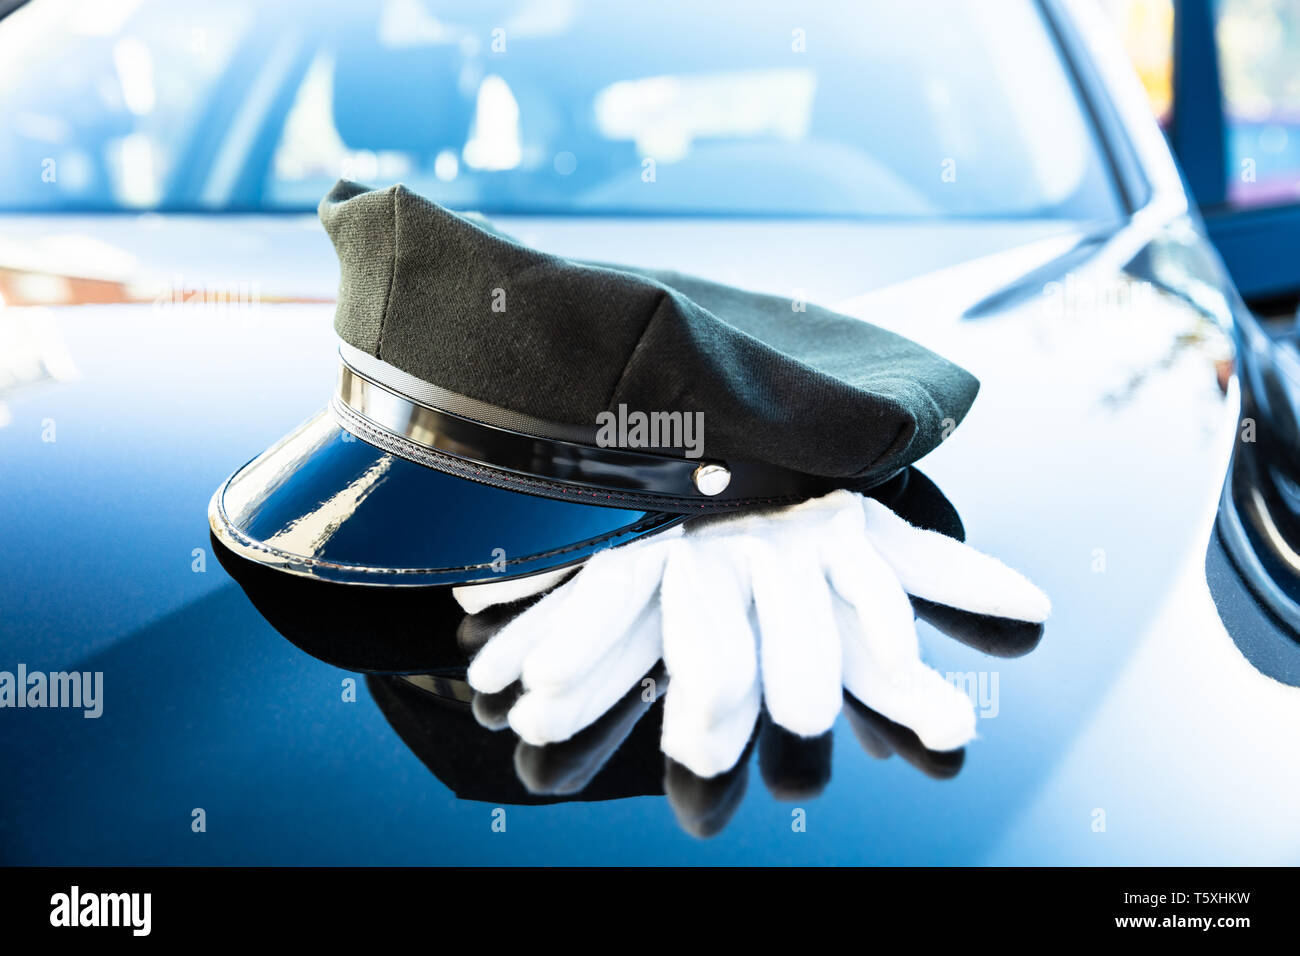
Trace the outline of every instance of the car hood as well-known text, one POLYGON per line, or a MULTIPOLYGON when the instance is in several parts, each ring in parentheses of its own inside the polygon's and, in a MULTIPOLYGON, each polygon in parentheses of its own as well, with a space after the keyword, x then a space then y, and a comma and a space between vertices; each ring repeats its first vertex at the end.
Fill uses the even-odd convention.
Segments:
MULTIPOLYGON (((1261 676, 1239 652, 1217 616, 1205 583, 1204 554, 1235 431, 1237 402, 1223 297, 1182 251, 1203 248, 1195 225, 1183 219, 1103 234, 1066 225, 864 226, 847 223, 519 219, 499 223, 525 241, 568 256, 667 268, 826 304, 909 335, 975 372, 983 388, 966 422, 919 466, 956 507, 970 543, 1023 571, 1051 596, 1055 610, 1038 645, 1019 658, 991 657, 921 624, 922 653, 933 667, 972 688, 982 720, 956 774, 927 775, 905 760, 871 757, 842 719, 833 734, 833 777, 821 796, 785 803, 754 779, 723 832, 707 842, 684 832, 655 786, 663 764, 640 765, 641 785, 586 794, 619 799, 534 807, 509 785, 507 737, 469 748, 453 724, 427 723, 392 678, 359 679, 285 641, 214 558, 204 514, 217 482, 326 403, 337 361, 331 323, 335 263, 324 234, 300 221, 244 218, 204 224, 158 221, 158 244, 128 222, 58 223, 128 255, 100 276, 120 283, 122 304, 14 307, 0 313, 13 371, 0 393, 0 516, 8 546, 0 554, 6 669, 103 672, 103 712, 10 710, 0 761, 16 770, 0 815, 0 846, 7 861, 59 863, 770 862, 999 863, 1048 862, 1295 862, 1300 829, 1289 807, 1300 773, 1290 729, 1300 717, 1300 691, 1261 676), (259 285, 248 299, 164 294, 179 286, 259 285), (506 835, 492 829, 498 805, 508 806, 506 835), (806 831, 791 833, 792 810, 806 813, 806 831), (208 832, 189 825, 201 808, 208 832)), ((61 255, 32 256, 12 274, 47 277, 71 271, 61 255)), ((429 677, 417 691, 453 703, 462 690, 429 677)))

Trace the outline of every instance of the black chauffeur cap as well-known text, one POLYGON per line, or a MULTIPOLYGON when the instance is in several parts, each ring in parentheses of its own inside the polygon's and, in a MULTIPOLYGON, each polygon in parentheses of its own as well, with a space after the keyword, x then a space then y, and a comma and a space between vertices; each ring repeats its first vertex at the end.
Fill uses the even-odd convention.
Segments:
POLYGON ((209 512, 213 531, 235 552, 283 570, 345 582, 387 584, 453 584, 535 573, 579 561, 601 547, 625 543, 694 515, 793 503, 842 487, 867 490, 924 456, 940 442, 945 422, 961 422, 979 387, 970 373, 902 336, 827 310, 674 274, 574 262, 533 250, 398 186, 377 191, 341 180, 320 205, 320 216, 340 256, 341 280, 335 327, 341 339, 339 378, 330 406, 236 473, 216 492, 209 512))

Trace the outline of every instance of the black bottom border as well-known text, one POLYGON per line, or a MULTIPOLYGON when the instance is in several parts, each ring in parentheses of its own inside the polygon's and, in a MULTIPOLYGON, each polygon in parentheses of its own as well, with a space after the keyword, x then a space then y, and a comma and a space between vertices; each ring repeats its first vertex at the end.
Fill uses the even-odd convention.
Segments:
POLYGON ((668 874, 653 868, 610 872, 583 869, 529 870, 210 868, 0 868, 0 913, 8 940, 34 935, 170 939, 245 940, 286 932, 299 942, 339 942, 354 933, 373 942, 375 930, 405 930, 440 919, 470 927, 497 927, 507 913, 506 932, 569 923, 568 933, 599 932, 626 919, 625 931, 652 924, 659 932, 677 916, 701 932, 763 930, 744 900, 768 900, 762 912, 814 932, 859 925, 863 933, 884 929, 890 936, 912 927, 934 943, 951 933, 1006 941, 1043 939, 1045 933, 1084 939, 1098 935, 1180 940, 1193 935, 1226 943, 1262 930, 1271 934, 1294 927, 1294 871, 1287 869, 1119 868, 1001 869, 875 869, 844 873, 762 870, 668 874), (119 926, 68 926, 74 886, 81 916, 120 910, 119 926), (148 897, 148 934, 141 933, 145 893, 148 897), (851 901, 849 911, 824 904, 851 901), (478 910, 496 919, 478 924, 478 910), (524 922, 532 909, 539 919, 524 922), (836 924, 817 928, 818 919, 836 924))

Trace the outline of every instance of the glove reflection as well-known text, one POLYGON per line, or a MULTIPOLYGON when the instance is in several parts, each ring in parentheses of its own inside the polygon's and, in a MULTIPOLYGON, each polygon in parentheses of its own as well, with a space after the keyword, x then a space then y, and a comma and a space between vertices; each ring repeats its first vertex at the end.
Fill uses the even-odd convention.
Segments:
MULTIPOLYGON (((368 675, 369 691, 396 732, 432 773, 462 798, 501 804, 539 804, 617 799, 664 794, 681 828, 698 839, 721 834, 740 807, 747 792, 755 751, 762 783, 777 800, 800 803, 817 798, 832 780, 832 732, 809 738, 794 735, 763 714, 740 759, 729 771, 703 778, 659 751, 665 682, 660 668, 648 675, 657 691, 631 690, 607 714, 565 742, 540 746, 528 744, 504 727, 484 727, 484 715, 500 712, 517 690, 497 695, 475 694, 464 681, 433 675, 368 675)), ((880 761, 897 756, 935 780, 954 778, 963 766, 965 750, 938 752, 926 749, 915 734, 845 695, 845 719, 865 754, 880 761)))

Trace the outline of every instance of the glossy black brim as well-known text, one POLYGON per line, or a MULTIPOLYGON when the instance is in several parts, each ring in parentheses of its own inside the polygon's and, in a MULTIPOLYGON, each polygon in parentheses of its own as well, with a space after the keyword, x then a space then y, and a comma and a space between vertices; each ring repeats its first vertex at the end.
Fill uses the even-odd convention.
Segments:
POLYGON ((209 508, 209 524, 220 541, 237 555, 289 573, 341 583, 383 585, 458 585, 536 574, 579 563, 595 551, 628 542, 681 522, 683 516, 562 501, 509 491, 450 475, 393 455, 371 445, 342 428, 325 409, 231 476, 216 492, 209 508))

